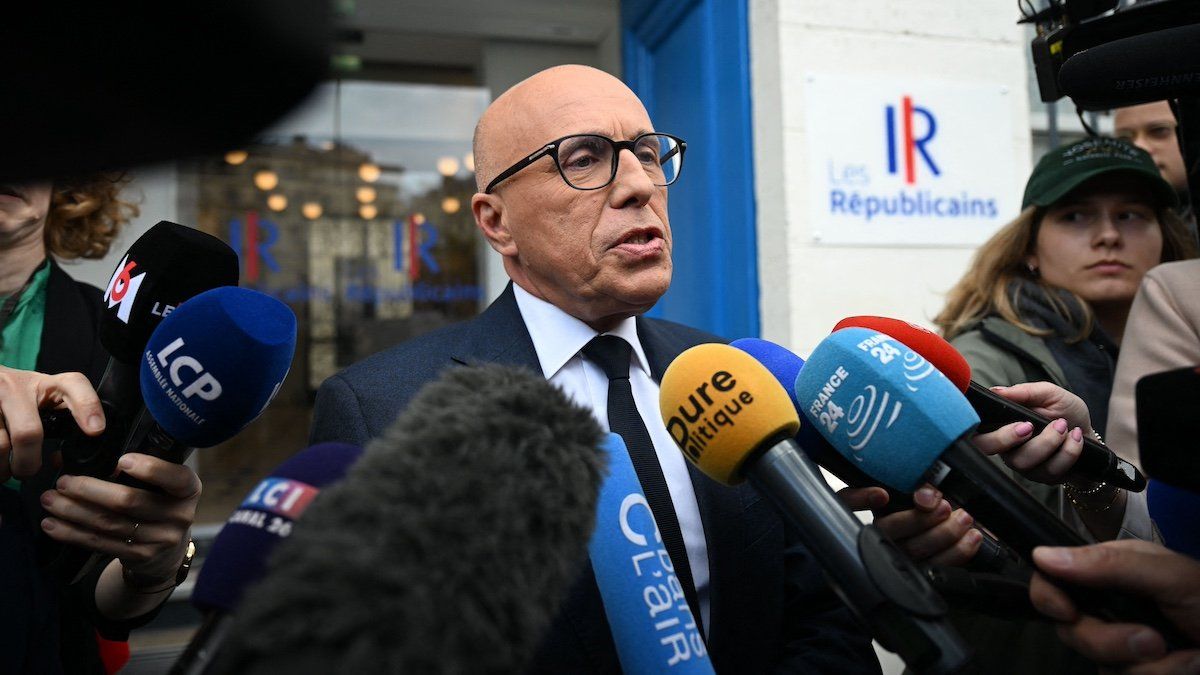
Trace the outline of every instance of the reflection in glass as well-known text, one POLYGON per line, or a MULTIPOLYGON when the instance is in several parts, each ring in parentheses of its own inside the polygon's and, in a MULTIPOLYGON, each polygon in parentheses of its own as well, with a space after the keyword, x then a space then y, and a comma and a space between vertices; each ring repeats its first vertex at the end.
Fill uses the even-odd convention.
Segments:
POLYGON ((278 174, 270 170, 262 170, 255 173, 253 178, 255 186, 264 191, 274 190, 278 185, 278 174))
POLYGON ((457 159, 453 157, 443 157, 438 160, 437 167, 437 171, 442 175, 448 177, 454 176, 459 171, 459 164, 457 159))
POLYGON ((368 163, 364 163, 359 168, 359 175, 362 180, 368 182, 375 182, 380 178, 381 174, 380 167, 374 164, 368 163))
POLYGON ((242 285, 271 294, 291 306, 301 322, 295 362, 280 392, 264 414, 233 440, 196 456, 205 488, 197 523, 223 522, 244 495, 277 463, 306 445, 316 387, 340 369, 409 338, 477 314, 482 300, 478 237, 468 205, 475 188, 471 174, 459 170, 469 162, 473 124, 490 100, 486 89, 374 83, 343 83, 340 98, 320 91, 312 104, 242 151, 247 157, 235 165, 224 156, 191 161, 180 166, 181 217, 230 243, 240 258, 242 285), (449 176, 439 170, 439 160, 450 158, 455 164, 449 176), (274 179, 270 189, 259 184, 264 172, 274 179))

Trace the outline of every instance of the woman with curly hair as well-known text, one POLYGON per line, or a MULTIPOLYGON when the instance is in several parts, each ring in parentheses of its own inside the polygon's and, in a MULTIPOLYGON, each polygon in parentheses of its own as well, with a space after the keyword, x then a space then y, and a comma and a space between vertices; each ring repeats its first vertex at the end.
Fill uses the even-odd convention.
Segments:
POLYGON ((139 210, 117 196, 127 180, 123 177, 96 175, 79 179, 0 186, 0 295, 6 299, 0 305, 0 364, 19 369, 61 373, 60 364, 98 379, 105 357, 97 351, 94 334, 100 311, 99 290, 71 279, 47 253, 63 259, 96 259, 104 257, 120 230, 139 210))
MULTIPOLYGON (((1121 140, 1089 139, 1053 150, 1038 162, 1027 183, 1020 216, 1000 230, 978 250, 968 272, 949 292, 947 305, 935 320, 946 338, 968 359, 975 382, 992 388, 1045 380, 1074 393, 1087 404, 1073 422, 1058 418, 1050 425, 1060 434, 1075 441, 1104 429, 1119 347, 1129 312, 1143 275, 1157 264, 1196 256, 1196 245, 1174 209, 1177 197, 1147 153, 1121 140)), ((1088 483, 1068 476, 1075 457, 1062 453, 1036 458, 1016 451, 1001 454, 1010 476, 1083 535, 1098 540, 1121 538, 1154 539, 1143 493, 1134 498, 1112 485, 1088 483)), ((1061 645, 1050 626, 1033 622, 1004 620, 956 611, 955 625, 972 644, 987 673, 1094 673, 1096 667, 1061 645)))
POLYGON ((97 639, 125 641, 129 630, 150 621, 176 586, 200 489, 199 480, 189 468, 144 455, 128 454, 121 458, 122 471, 165 489, 158 495, 85 476, 60 476, 54 461, 39 461, 53 445, 42 446, 36 408, 40 405, 66 405, 87 434, 99 434, 104 425, 95 389, 109 358, 97 336, 103 301, 100 290, 69 277, 54 259, 105 257, 116 236, 138 209, 118 197, 126 178, 97 175, 48 183, 0 184, 0 472, 0 520, 0 594, 5 608, 0 614, 0 673, 108 673, 97 639), (72 584, 58 578, 48 563, 61 542, 101 552, 100 562, 72 584))

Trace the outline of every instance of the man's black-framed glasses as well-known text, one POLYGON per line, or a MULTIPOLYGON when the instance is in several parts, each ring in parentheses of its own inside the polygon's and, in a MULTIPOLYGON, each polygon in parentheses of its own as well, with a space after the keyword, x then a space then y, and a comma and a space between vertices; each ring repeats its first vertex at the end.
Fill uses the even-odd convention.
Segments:
POLYGON ((687 142, 672 135, 660 133, 646 133, 627 141, 615 141, 604 136, 592 134, 575 134, 551 141, 501 173, 485 187, 484 193, 489 194, 500 183, 536 161, 548 155, 553 158, 561 176, 570 187, 581 190, 595 190, 608 186, 616 176, 620 150, 630 150, 656 186, 669 186, 677 180, 681 172, 687 142))

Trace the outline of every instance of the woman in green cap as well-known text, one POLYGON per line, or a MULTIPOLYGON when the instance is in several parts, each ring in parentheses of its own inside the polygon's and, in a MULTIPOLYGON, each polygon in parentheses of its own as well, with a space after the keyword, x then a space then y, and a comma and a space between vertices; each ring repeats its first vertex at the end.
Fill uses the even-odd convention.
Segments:
MULTIPOLYGON (((1005 386, 1047 380, 1078 395, 1086 403, 1092 429, 1104 430, 1118 349, 1132 303, 1144 273, 1159 263, 1195 257, 1197 245, 1174 210, 1178 199, 1147 153, 1121 140, 1091 138, 1050 151, 1038 162, 1026 186, 1020 216, 1002 228, 978 250, 968 272, 949 292, 946 306, 934 321, 971 365, 973 380, 987 387, 1005 386)), ((1125 495, 1114 486, 1067 480, 1058 462, 1029 467, 1029 457, 1017 461, 1017 449, 1002 458, 1023 471, 1009 474, 1085 536, 1099 540, 1123 537, 1154 538, 1142 499, 1137 509, 1126 509, 1125 495)), ((955 623, 975 648, 985 672, 1067 674, 1095 672, 1097 668, 1059 643, 1051 626, 1033 621, 1008 621, 960 611, 955 623)), ((1055 420, 1055 429, 1064 435, 1080 436, 1086 429, 1070 427, 1066 420, 1055 420)))

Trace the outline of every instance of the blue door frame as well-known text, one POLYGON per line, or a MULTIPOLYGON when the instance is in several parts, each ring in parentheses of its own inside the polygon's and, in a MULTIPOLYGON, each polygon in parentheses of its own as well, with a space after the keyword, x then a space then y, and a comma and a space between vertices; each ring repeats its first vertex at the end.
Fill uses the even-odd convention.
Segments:
POLYGON ((674 275, 671 289, 650 313, 731 338, 760 335, 747 4, 747 0, 622 0, 621 16, 624 80, 646 105, 656 129, 683 137, 689 144, 680 182, 669 188, 669 212, 674 241, 674 275))

